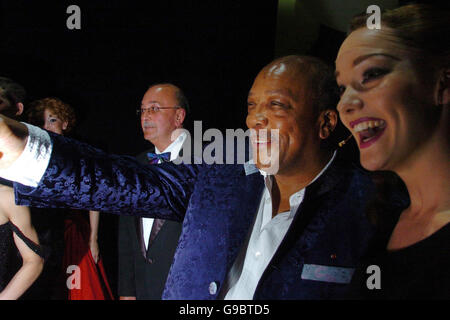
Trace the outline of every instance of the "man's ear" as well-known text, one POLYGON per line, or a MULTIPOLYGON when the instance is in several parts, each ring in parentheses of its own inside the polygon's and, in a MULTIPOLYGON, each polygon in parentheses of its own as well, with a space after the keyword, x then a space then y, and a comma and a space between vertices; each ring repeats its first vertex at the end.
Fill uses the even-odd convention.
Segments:
POLYGON ((445 106, 446 105, 450 105, 450 68, 447 68, 442 71, 438 84, 437 95, 437 104, 445 106))
POLYGON ((62 128, 64 132, 67 128, 68 126, 68 121, 64 121, 62 124, 62 128))
POLYGON ((23 113, 24 107, 23 103, 19 103, 21 102, 17 103, 16 104, 16 114, 14 115, 19 116, 23 113))
POLYGON ((319 116, 319 137, 322 139, 327 139, 331 134, 334 130, 338 122, 338 116, 336 111, 334 110, 326 110, 321 112, 319 116))
POLYGON ((183 123, 186 116, 186 110, 182 108, 180 108, 176 110, 175 119, 177 126, 181 127, 183 123))

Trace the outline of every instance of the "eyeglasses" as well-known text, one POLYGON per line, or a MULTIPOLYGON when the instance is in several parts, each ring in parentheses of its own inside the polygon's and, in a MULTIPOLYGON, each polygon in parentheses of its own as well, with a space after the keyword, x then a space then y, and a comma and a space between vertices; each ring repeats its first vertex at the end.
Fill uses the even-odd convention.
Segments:
POLYGON ((181 108, 180 106, 168 107, 162 107, 158 105, 151 105, 145 108, 140 107, 142 108, 136 110, 136 114, 139 115, 145 115, 146 113, 153 114, 160 112, 160 110, 165 109, 177 109, 181 108))

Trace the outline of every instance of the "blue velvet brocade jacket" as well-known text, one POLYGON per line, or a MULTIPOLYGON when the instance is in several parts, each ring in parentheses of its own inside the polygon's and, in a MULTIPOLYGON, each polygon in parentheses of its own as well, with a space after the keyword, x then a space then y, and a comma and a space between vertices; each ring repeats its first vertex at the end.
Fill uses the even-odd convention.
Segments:
MULTIPOLYGON (((163 294, 163 299, 217 299, 226 277, 250 231, 261 200, 264 186, 263 176, 254 168, 250 171, 246 165, 177 165, 170 163, 158 165, 141 165, 134 158, 109 155, 88 145, 61 136, 51 135, 53 146, 52 156, 47 170, 36 189, 15 183, 16 201, 21 205, 44 207, 70 207, 122 214, 126 212, 144 216, 183 221, 183 229, 163 294)), ((259 282, 253 299, 339 299, 344 297, 353 271, 364 253, 374 230, 365 215, 365 209, 374 187, 367 173, 337 156, 325 173, 305 190, 305 196, 285 237, 259 282)))

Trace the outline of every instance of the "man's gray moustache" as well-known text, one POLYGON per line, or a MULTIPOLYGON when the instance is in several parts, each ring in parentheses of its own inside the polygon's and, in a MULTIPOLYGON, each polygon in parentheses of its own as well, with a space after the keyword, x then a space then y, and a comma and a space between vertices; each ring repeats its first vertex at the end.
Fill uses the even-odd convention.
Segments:
POLYGON ((144 122, 142 126, 145 128, 153 128, 157 126, 153 123, 149 122, 144 122))

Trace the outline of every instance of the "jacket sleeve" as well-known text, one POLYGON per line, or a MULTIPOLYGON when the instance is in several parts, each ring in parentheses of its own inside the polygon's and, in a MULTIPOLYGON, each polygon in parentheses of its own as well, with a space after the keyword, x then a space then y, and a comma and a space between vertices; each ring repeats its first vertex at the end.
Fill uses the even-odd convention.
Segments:
POLYGON ((46 171, 38 186, 34 188, 15 183, 16 204, 21 205, 40 207, 55 207, 93 210, 121 214, 125 213, 150 217, 181 221, 184 216, 195 182, 198 173, 201 169, 201 165, 194 165, 184 164, 176 165, 170 162, 157 165, 142 165, 134 157, 111 155, 84 143, 58 135, 51 134, 53 146, 51 158, 46 171))

